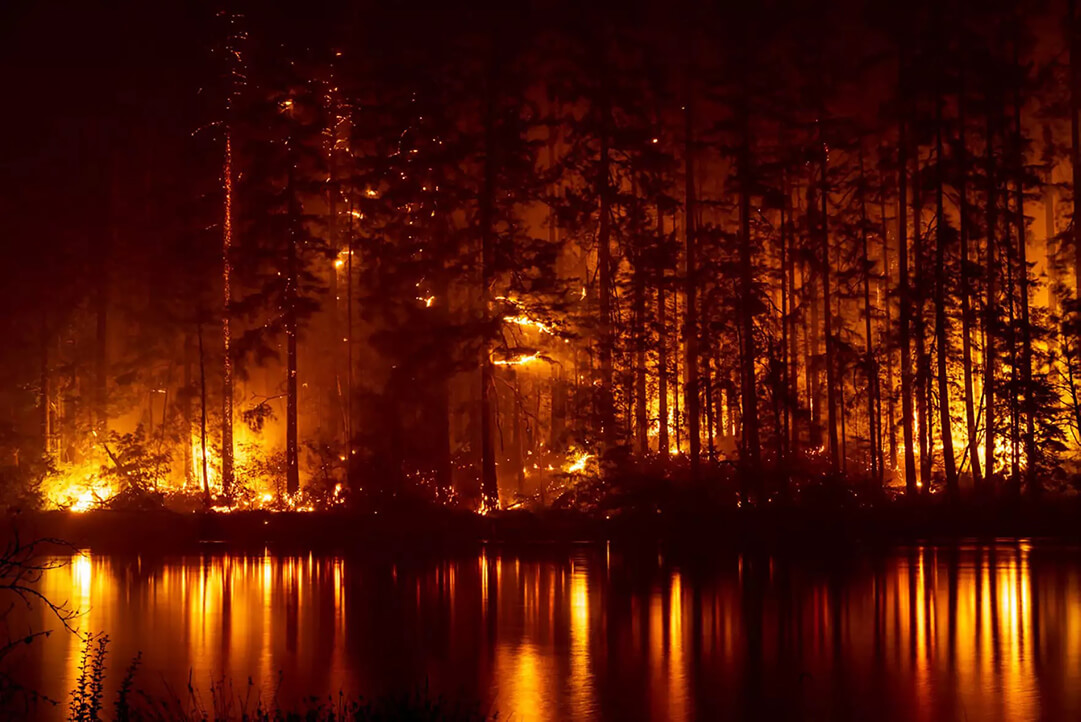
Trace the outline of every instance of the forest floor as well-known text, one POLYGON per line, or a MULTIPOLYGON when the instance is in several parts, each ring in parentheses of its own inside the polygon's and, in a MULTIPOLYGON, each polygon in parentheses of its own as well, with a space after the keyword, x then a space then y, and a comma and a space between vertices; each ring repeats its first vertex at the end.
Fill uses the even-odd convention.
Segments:
POLYGON ((819 504, 768 505, 752 508, 686 502, 599 511, 554 510, 497 512, 484 516, 469 511, 436 506, 363 513, 344 511, 306 512, 237 511, 230 513, 182 513, 165 510, 139 511, 100 510, 84 512, 38 511, 9 516, 3 523, 16 529, 23 540, 44 537, 62 540, 78 548, 112 552, 180 552, 209 550, 260 551, 266 547, 286 553, 312 550, 375 553, 405 551, 440 553, 467 552, 482 544, 539 545, 609 542, 623 546, 655 546, 661 544, 687 548, 782 549, 956 541, 961 539, 1046 538, 1081 543, 1081 498, 1073 496, 1038 500, 1010 499, 963 500, 951 503, 942 498, 884 501, 843 506, 819 504))

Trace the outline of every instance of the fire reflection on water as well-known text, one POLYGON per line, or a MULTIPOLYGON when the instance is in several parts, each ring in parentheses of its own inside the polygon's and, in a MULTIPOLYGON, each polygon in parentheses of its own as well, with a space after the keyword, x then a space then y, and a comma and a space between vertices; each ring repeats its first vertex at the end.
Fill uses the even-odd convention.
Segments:
MULTIPOLYGON (((400 690, 427 679, 435 692, 478 700, 507 719, 686 719, 715 716, 753 716, 756 708, 783 715, 805 708, 864 716, 989 719, 1076 718, 1081 714, 1081 552, 1010 543, 990 546, 917 547, 845 565, 845 571, 813 571, 782 559, 734 558, 692 573, 658 559, 643 562, 592 549, 528 559, 488 548, 475 558, 386 563, 339 557, 216 554, 154 561, 81 554, 43 579, 43 592, 86 611, 77 621, 83 631, 106 631, 112 639, 109 658, 113 686, 136 651, 143 650, 144 678, 184 690, 188 676, 205 689, 225 676, 242 697, 249 675, 267 700, 280 682, 282 701, 343 690, 368 695, 400 690)), ((77 674, 80 646, 72 636, 56 634, 32 651, 40 689, 61 700, 77 674)))

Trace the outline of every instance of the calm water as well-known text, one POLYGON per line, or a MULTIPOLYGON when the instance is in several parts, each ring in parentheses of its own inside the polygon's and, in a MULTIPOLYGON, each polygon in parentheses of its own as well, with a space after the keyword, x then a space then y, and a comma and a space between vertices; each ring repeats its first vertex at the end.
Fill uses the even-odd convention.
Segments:
MULTIPOLYGON (((109 633, 113 690, 130 658, 143 651, 142 686, 158 690, 164 682, 183 693, 189 676, 204 689, 224 675, 242 693, 249 677, 269 697, 281 676, 280 699, 340 690, 371 695, 424 683, 452 698, 471 699, 511 720, 608 719, 612 720, 795 717, 806 719, 1081 719, 1081 550, 1017 542, 990 546, 914 547, 836 560, 724 555, 707 565, 686 566, 661 556, 624 556, 601 546, 515 555, 492 549, 467 558, 378 562, 350 557, 210 554, 162 559, 78 556, 43 580, 45 593, 86 610, 79 625, 109 633)), ((21 669, 47 693, 63 699, 76 674, 79 646, 71 635, 56 634, 28 652, 21 669)))

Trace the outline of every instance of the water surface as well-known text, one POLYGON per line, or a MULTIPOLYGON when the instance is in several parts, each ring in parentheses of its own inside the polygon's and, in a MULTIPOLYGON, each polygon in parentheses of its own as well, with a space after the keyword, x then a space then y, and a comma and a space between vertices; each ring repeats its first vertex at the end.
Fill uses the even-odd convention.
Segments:
MULTIPOLYGON (((790 717, 809 719, 1081 719, 1081 550, 1017 541, 990 545, 922 546, 838 557, 719 554, 690 565, 660 554, 624 554, 599 546, 516 553, 491 549, 464 558, 377 560, 364 557, 207 554, 166 558, 77 555, 43 579, 44 593, 84 610, 78 626, 110 635, 107 705, 129 660, 142 651, 141 686, 159 692, 167 685, 184 698, 189 678, 206 693, 214 680, 231 679, 235 694, 274 695, 287 705, 307 695, 337 692, 377 695, 423 684, 452 699, 473 700, 509 720, 637 720, 790 717)), ((72 635, 56 634, 26 651, 21 670, 44 692, 63 701, 77 674, 80 645, 72 635)))

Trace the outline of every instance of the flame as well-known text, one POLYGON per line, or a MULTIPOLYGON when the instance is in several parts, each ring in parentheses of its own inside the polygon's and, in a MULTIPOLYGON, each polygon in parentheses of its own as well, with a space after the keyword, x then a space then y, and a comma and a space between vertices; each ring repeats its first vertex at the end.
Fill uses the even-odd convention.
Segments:
POLYGON ((69 509, 76 512, 84 512, 110 499, 114 494, 112 487, 106 483, 96 488, 88 488, 77 496, 74 501, 70 504, 69 509))
POLYGON ((508 304, 517 310, 517 313, 503 316, 503 321, 507 323, 516 325, 525 328, 531 328, 544 334, 553 335, 556 333, 553 327, 539 320, 532 317, 526 312, 526 308, 518 299, 507 296, 496 296, 494 300, 508 304))
POLYGON ((109 481, 100 479, 102 459, 93 456, 77 464, 63 464, 55 475, 46 478, 43 484, 42 491, 48 507, 79 512, 83 512, 104 504, 118 492, 109 481))
POLYGON ((505 322, 517 325, 521 327, 532 328, 544 334, 554 335, 555 332, 552 327, 540 321, 533 319, 528 316, 523 314, 512 316, 504 316, 503 319, 505 322))
POLYGON ((499 366, 513 366, 529 364, 540 359, 541 355, 538 351, 534 353, 521 355, 507 359, 493 360, 493 364, 499 366))
POLYGON ((594 458, 593 454, 584 451, 578 453, 568 464, 565 469, 565 472, 571 474, 583 473, 586 469, 589 461, 594 458))
MULTIPOLYGON (((262 464, 267 443, 259 434, 239 424, 235 429, 234 459, 238 484, 235 498, 228 501, 216 501, 211 510, 222 514, 244 509, 309 512, 315 510, 315 502, 309 492, 303 490, 292 496, 279 492, 280 480, 262 464)), ((81 462, 60 465, 58 471, 45 479, 41 488, 46 508, 83 512, 103 507, 125 487, 103 474, 103 467, 107 472, 115 463, 96 449, 81 462)), ((203 450, 199 431, 194 428, 189 441, 191 469, 181 468, 157 483, 155 490, 173 497, 188 497, 195 507, 201 507, 204 499, 203 450)), ((212 496, 222 495, 221 472, 222 464, 220 447, 208 439, 206 451, 206 482, 212 496)), ((343 488, 339 482, 328 496, 331 505, 345 504, 343 488)))

